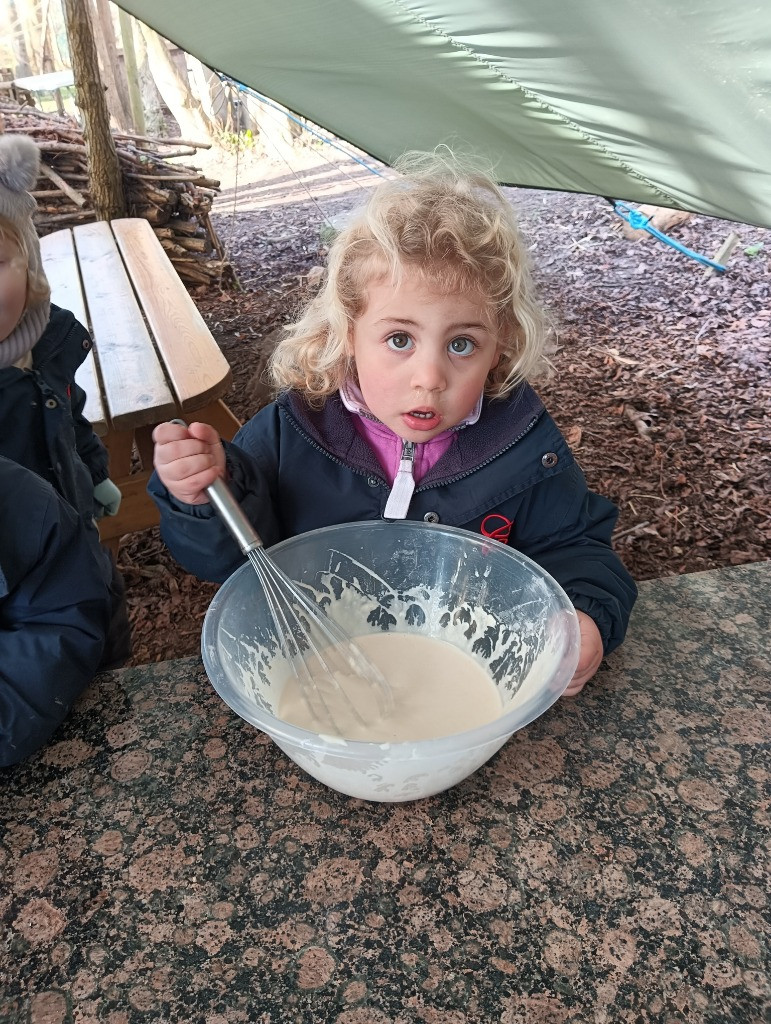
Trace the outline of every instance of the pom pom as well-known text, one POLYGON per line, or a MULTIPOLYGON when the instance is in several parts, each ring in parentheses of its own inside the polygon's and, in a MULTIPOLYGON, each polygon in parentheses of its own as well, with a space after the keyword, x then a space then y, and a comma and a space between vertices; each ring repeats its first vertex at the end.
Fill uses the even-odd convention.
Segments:
POLYGON ((14 192, 20 192, 32 189, 38 178, 40 159, 40 153, 38 147, 32 139, 26 136, 5 134, 0 136, 0 184, 14 192))

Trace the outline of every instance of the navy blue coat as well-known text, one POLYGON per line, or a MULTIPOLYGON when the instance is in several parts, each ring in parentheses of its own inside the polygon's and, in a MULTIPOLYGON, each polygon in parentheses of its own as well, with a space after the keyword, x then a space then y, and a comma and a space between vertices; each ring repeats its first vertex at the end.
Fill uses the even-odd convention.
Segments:
POLYGON ((123 581, 109 552, 101 545, 95 520, 94 486, 108 477, 108 453, 83 414, 86 396, 75 380, 75 373, 93 346, 87 329, 68 311, 52 305, 49 321, 44 332, 31 351, 32 367, 28 371, 13 366, 0 369, 0 455, 33 471, 50 483, 80 517, 85 534, 112 594, 113 618, 103 667, 114 667, 126 660, 130 652, 130 633, 123 581))
POLYGON ((86 395, 74 380, 75 373, 93 346, 88 332, 69 311, 52 306, 48 326, 32 350, 33 365, 29 371, 12 366, 0 369, 0 455, 36 472, 50 483, 81 516, 86 524, 91 524, 94 514, 93 486, 108 478, 108 454, 83 412, 86 395))
MULTIPOLYGON (((452 445, 417 486, 406 518, 446 524, 479 533, 486 517, 493 512, 513 522, 507 542, 537 562, 561 584, 576 608, 589 614, 598 625, 606 654, 622 641, 638 590, 610 544, 618 510, 610 501, 590 491, 569 447, 533 389, 524 384, 505 400, 485 401, 478 423, 459 430, 452 445)), ((318 411, 310 410, 298 395, 290 393, 258 412, 225 447, 232 491, 267 546, 291 536, 328 525, 381 518, 390 489, 375 454, 356 429, 351 415, 335 395, 318 411)), ((161 535, 178 561, 197 577, 222 582, 243 562, 243 556, 210 505, 192 506, 175 501, 154 473, 148 487, 161 511, 161 535)))
POLYGON ((111 612, 109 589, 82 520, 48 483, 30 471, 0 457, 0 766, 14 765, 44 745, 67 714, 73 702, 92 679, 102 658, 111 612))

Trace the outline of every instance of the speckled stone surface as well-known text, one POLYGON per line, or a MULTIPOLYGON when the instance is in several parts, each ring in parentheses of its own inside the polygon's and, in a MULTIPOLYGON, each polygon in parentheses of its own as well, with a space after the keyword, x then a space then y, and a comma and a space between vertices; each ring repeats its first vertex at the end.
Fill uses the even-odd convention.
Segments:
POLYGON ((769 952, 769 661, 771 562, 644 583, 628 639, 578 699, 564 700, 514 738, 469 780, 442 795, 411 804, 369 804, 336 794, 302 773, 269 740, 236 717, 213 692, 197 658, 103 675, 44 751, 24 765, 0 773, 3 944, 0 1005, 2 1024, 138 1024, 142 1022, 394 1024, 562 1024, 566 1022, 650 1024, 760 1024, 771 1019, 769 952))

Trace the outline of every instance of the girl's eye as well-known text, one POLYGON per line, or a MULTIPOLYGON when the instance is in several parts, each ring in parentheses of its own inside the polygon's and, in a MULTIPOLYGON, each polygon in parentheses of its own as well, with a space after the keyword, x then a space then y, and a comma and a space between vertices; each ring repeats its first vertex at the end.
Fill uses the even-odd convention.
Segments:
POLYGON ((395 351, 405 351, 410 349, 413 345, 412 339, 406 333, 397 333, 390 336, 387 340, 388 347, 395 351))
POLYGON ((475 349, 475 344, 470 338, 464 337, 459 337, 452 340, 449 344, 448 349, 450 353, 454 355, 467 356, 472 354, 475 349))

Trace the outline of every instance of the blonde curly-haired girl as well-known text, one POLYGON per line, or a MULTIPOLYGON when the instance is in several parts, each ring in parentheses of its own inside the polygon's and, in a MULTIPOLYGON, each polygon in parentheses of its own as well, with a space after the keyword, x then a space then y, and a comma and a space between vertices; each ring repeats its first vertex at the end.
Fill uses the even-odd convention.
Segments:
POLYGON ((240 553, 209 505, 204 489, 218 476, 225 476, 266 543, 331 524, 372 519, 410 519, 459 527, 507 542, 538 562, 563 586, 577 609, 582 634, 579 665, 566 693, 575 695, 595 672, 603 656, 622 641, 637 589, 610 545, 617 511, 609 501, 589 491, 570 450, 530 384, 544 368, 548 320, 534 293, 527 252, 511 205, 492 177, 477 164, 442 151, 407 154, 340 231, 331 245, 324 284, 275 350, 269 366, 279 397, 251 419, 229 445, 205 424, 163 424, 155 429, 155 475, 149 487, 161 510, 163 536, 182 565, 203 578, 222 580, 241 563, 240 553))

